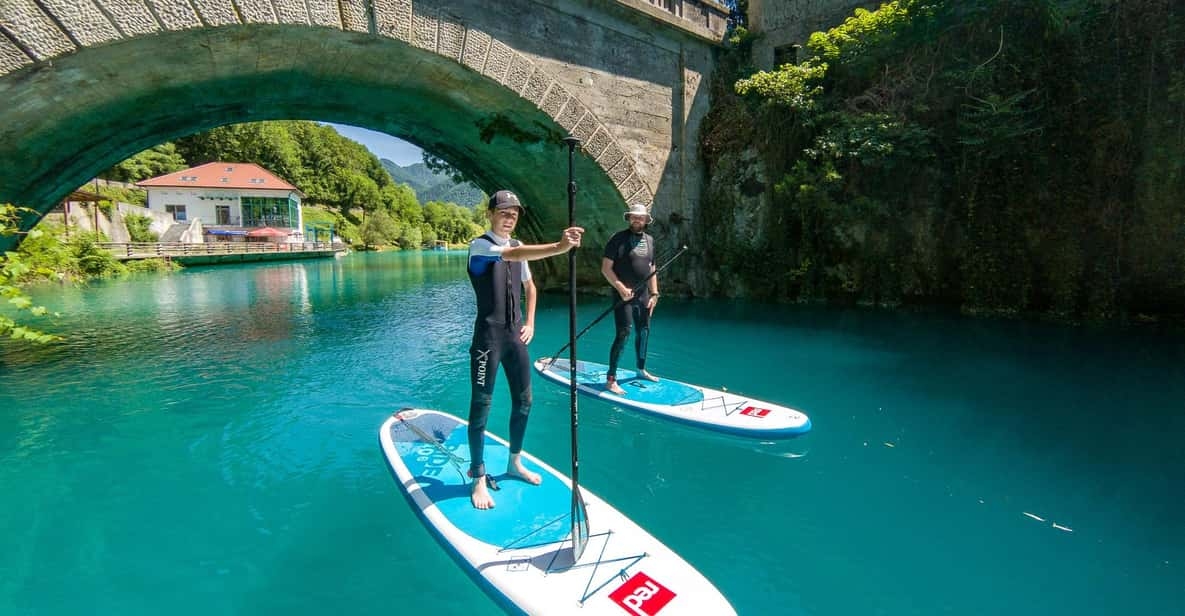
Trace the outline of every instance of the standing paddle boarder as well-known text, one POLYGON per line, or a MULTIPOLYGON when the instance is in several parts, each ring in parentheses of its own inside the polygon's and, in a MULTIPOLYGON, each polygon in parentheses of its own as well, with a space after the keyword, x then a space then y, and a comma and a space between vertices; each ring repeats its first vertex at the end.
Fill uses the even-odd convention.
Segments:
POLYGON ((533 337, 536 300, 536 289, 526 262, 563 254, 580 245, 583 228, 572 226, 564 230, 559 241, 551 244, 526 245, 510 237, 525 209, 513 192, 502 190, 490 197, 487 212, 492 229, 470 243, 467 271, 476 295, 477 312, 470 354, 471 397, 468 431, 471 461, 469 474, 472 479, 471 502, 476 509, 490 509, 495 503, 489 493, 490 484, 483 460, 485 432, 498 365, 503 367, 511 394, 510 451, 507 474, 537 485, 541 480, 539 475, 525 468, 520 459, 532 399, 529 355, 526 346, 533 337), (525 288, 527 311, 524 321, 521 306, 525 288))
POLYGON ((621 300, 614 308, 616 335, 611 346, 605 387, 614 394, 625 395, 625 391, 616 381, 616 370, 632 326, 636 327, 635 344, 637 373, 641 378, 653 381, 660 380, 645 370, 650 319, 658 300, 658 280, 655 263, 654 238, 645 232, 645 227, 653 220, 644 204, 633 204, 623 216, 630 226, 611 237, 604 250, 601 271, 621 300), (635 289, 644 280, 648 282, 635 294, 635 289))

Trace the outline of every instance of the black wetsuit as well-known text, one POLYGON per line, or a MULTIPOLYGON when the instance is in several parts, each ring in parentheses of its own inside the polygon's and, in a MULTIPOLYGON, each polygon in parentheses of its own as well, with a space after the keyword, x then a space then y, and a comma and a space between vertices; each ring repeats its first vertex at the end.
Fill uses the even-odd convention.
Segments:
POLYGON ((530 360, 526 345, 519 337, 522 325, 521 294, 525 263, 505 261, 496 254, 491 254, 491 247, 520 245, 516 240, 505 242, 488 233, 471 242, 467 269, 477 300, 477 314, 470 353, 471 365, 471 400, 468 431, 471 460, 470 474, 475 478, 484 475, 484 433, 490 409, 498 365, 503 367, 509 385, 512 404, 510 420, 510 449, 513 454, 521 452, 532 399, 530 376, 530 360))
MULTIPOLYGON (((613 261, 612 271, 622 283, 632 289, 648 276, 655 266, 655 251, 653 238, 647 233, 635 233, 627 229, 614 235, 606 245, 604 257, 613 261)), ((615 378, 619 359, 630 333, 631 325, 636 326, 637 332, 635 337, 636 363, 638 370, 644 370, 648 343, 650 312, 647 306, 650 298, 649 283, 630 300, 619 304, 614 311, 616 335, 610 350, 608 377, 615 378)), ((614 302, 621 298, 617 295, 613 295, 614 302)))

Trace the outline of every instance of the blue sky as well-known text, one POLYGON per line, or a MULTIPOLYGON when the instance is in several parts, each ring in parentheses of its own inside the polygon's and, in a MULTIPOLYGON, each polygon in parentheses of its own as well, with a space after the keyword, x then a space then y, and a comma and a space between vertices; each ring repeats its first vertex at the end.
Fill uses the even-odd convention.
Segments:
POLYGON ((407 166, 422 161, 422 150, 415 145, 384 133, 347 125, 330 123, 323 123, 332 127, 340 134, 362 144, 378 157, 390 160, 401 166, 407 166))

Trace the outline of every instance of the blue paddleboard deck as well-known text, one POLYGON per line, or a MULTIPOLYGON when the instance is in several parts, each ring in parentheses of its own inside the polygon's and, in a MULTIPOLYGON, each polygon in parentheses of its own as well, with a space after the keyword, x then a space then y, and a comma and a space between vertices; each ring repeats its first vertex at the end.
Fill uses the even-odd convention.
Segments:
MULTIPOLYGON (((633 370, 617 369, 617 382, 626 393, 620 395, 609 391, 607 383, 608 366, 596 362, 576 361, 577 391, 584 395, 610 402, 624 408, 715 431, 761 439, 787 438, 807 433, 811 428, 811 421, 802 411, 722 390, 717 390, 664 378, 654 381, 642 378, 633 370)), ((566 359, 541 358, 534 363, 536 371, 548 380, 566 387, 570 386, 570 362, 566 359)))
POLYGON ((491 493, 497 505, 489 510, 475 510, 470 501, 470 479, 465 475, 470 457, 467 424, 457 418, 441 414, 421 415, 410 422, 394 422, 389 429, 396 449, 424 495, 438 511, 463 533, 488 544, 505 547, 529 534, 533 541, 562 541, 568 536, 570 528, 567 522, 573 493, 565 483, 548 480, 537 487, 497 471, 506 469, 510 453, 508 445, 484 435, 484 459, 488 471, 500 489, 491 493), (411 426, 438 441, 439 445, 427 443, 411 426), (456 462, 442 449, 462 460, 456 462))
MULTIPOLYGON (((685 614, 736 614, 725 598, 702 574, 659 541, 592 493, 580 488, 589 513, 586 546, 579 558, 574 550, 571 532, 572 489, 569 478, 524 451, 523 461, 544 478, 538 487, 510 477, 501 477, 493 509, 476 510, 469 500, 467 424, 462 419, 433 410, 404 409, 387 420, 379 430, 380 442, 390 468, 405 497, 428 528, 468 574, 509 611, 530 614, 616 615, 638 613, 665 616, 685 614)), ((486 470, 504 469, 509 457, 509 444, 494 435, 483 435, 486 470)))

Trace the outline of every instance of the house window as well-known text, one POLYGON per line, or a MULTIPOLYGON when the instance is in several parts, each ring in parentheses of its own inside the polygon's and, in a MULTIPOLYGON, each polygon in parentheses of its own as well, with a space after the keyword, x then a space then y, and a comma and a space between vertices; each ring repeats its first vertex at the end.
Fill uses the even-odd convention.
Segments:
POLYGON ((226 168, 226 172, 233 172, 234 168, 234 167, 229 166, 227 167, 226 168))
POLYGON ((165 205, 165 212, 172 214, 175 221, 186 221, 186 206, 182 205, 165 205))
POLYGON ((266 181, 262 178, 252 178, 248 181, 253 184, 264 184, 265 182, 266 181))
POLYGON ((216 215, 216 224, 221 225, 227 225, 231 224, 230 213, 230 207, 226 205, 215 205, 216 215))
POLYGON ((197 181, 197 176, 183 176, 179 179, 182 181, 187 182, 197 181))
POLYGON ((241 200, 242 210, 242 226, 251 227, 260 227, 265 226, 297 228, 299 219, 299 208, 295 206, 295 200, 284 198, 256 197, 249 197, 243 196, 241 200))
POLYGON ((801 48, 800 44, 789 44, 774 48, 774 68, 780 67, 786 64, 794 64, 798 63, 798 55, 801 48))

